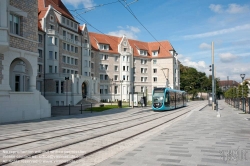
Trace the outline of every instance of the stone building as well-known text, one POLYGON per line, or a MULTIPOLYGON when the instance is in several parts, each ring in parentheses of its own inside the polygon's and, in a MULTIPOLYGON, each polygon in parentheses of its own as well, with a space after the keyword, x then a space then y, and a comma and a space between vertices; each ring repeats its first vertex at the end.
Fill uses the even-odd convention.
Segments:
POLYGON ((37 67, 38 49, 37 10, 37 0, 22 1, 18 0, 1 0, 0 3, 0 71, 0 123, 14 121, 27 120, 48 117, 51 115, 51 107, 47 100, 42 96, 40 92, 36 90, 36 81, 38 66, 37 67))
POLYGON ((156 42, 144 42, 135 40, 127 39, 126 36, 120 37, 112 36, 90 32, 85 25, 80 26, 61 1, 62 0, 38 0, 38 31, 39 45, 38 52, 39 52, 38 65, 39 73, 37 79, 37 89, 41 91, 49 101, 52 106, 75 105, 85 98, 97 101, 114 101, 118 100, 129 101, 129 92, 143 92, 147 95, 149 100, 151 99, 152 91, 154 87, 166 87, 166 79, 169 87, 179 89, 179 64, 177 58, 177 54, 172 46, 168 41, 156 42))
POLYGON ((39 72, 40 76, 37 80, 37 87, 45 96, 53 106, 75 105, 83 98, 91 98, 97 101, 101 100, 100 99, 97 89, 98 81, 91 73, 91 69, 90 42, 86 25, 80 26, 61 1, 62 0, 38 0, 38 26, 39 32, 38 36, 39 40, 39 46, 38 50, 41 54, 38 59, 39 72))

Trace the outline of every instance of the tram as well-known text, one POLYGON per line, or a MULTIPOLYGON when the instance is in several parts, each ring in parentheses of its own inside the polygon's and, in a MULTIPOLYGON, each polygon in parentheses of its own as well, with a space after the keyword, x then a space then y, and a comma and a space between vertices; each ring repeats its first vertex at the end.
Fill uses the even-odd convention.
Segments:
POLYGON ((152 101, 152 109, 155 111, 165 111, 174 109, 182 107, 187 106, 187 99, 186 95, 187 95, 185 91, 183 91, 167 88, 156 88, 153 90, 152 101))

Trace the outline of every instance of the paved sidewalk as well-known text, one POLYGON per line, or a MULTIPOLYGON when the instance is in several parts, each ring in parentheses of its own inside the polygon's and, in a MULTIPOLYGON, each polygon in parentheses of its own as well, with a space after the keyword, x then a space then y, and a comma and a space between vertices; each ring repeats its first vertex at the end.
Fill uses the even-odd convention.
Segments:
POLYGON ((211 110, 211 107, 206 107, 200 111, 195 111, 189 116, 175 123, 157 135, 152 137, 142 144, 124 151, 98 164, 97 166, 174 166, 224 166, 228 165, 249 166, 250 164, 250 121, 245 118, 250 118, 250 114, 241 114, 243 111, 238 111, 229 106, 223 101, 219 101, 219 111, 222 117, 216 117, 217 113, 211 110))

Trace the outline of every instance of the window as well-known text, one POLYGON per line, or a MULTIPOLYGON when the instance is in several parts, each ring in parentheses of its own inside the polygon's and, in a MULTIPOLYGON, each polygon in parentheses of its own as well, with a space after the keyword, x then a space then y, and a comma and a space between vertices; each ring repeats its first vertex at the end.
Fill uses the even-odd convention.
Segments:
POLYGON ((70 72, 70 70, 68 68, 67 71, 68 75, 70 72))
POLYGON ((62 17, 62 21, 64 25, 65 23, 65 17, 62 17))
POLYGON ((77 25, 78 24, 74 23, 74 28, 77 29, 77 25))
POLYGON ((84 66, 87 67, 88 67, 88 61, 86 59, 84 62, 84 66))
POLYGON ((127 71, 129 71, 129 66, 127 66, 127 71))
POLYGON ((49 66, 49 73, 52 73, 52 66, 49 66))
POLYGON ((104 75, 100 74, 100 80, 103 80, 103 76, 104 75))
POLYGON ((41 34, 38 34, 38 39, 39 43, 42 43, 42 39, 43 39, 41 34))
POLYGON ((66 50, 66 43, 63 43, 63 49, 66 50))
POLYGON ((153 56, 157 56, 158 55, 158 51, 153 51, 152 54, 153 56))
POLYGON ((71 64, 74 64, 74 58, 71 58, 71 64))
POLYGON ((70 57, 67 57, 67 62, 69 65, 70 61, 70 57))
POLYGON ((69 20, 67 18, 67 25, 69 25, 69 20))
POLYGON ((141 64, 146 64, 147 62, 147 60, 141 59, 141 64))
POLYGON ((118 61, 118 56, 115 56, 115 61, 118 61))
POLYGON ((49 41, 49 44, 54 44, 52 43, 53 41, 53 37, 48 37, 49 41))
POLYGON ((157 82, 157 77, 153 77, 153 81, 156 82, 157 82))
POLYGON ((63 30, 63 36, 66 37, 66 31, 63 30))
POLYGON ((100 88, 100 94, 103 94, 103 85, 101 85, 100 88))
POLYGON ((78 41, 78 36, 75 36, 75 41, 78 41))
POLYGON ((67 44, 67 51, 70 51, 70 46, 71 45, 67 44))
POLYGON ((157 69, 153 69, 153 73, 157 73, 157 69))
POLYGON ((94 58, 94 54, 95 53, 91 52, 91 58, 94 58))
POLYGON ((41 73, 42 71, 42 65, 38 64, 38 72, 41 73))
POLYGON ((153 64, 156 64, 157 62, 157 60, 153 60, 153 64))
POLYGON ((125 71, 125 66, 123 66, 123 71, 125 71))
POLYGON ((74 74, 74 70, 71 70, 71 74, 74 74))
POLYGON ((75 47, 75 53, 78 53, 78 47, 75 47))
POLYGON ((54 29, 54 25, 51 25, 50 23, 50 29, 54 29))
POLYGON ((118 71, 118 66, 113 67, 115 68, 115 71, 118 71))
POLYGON ((55 66, 55 73, 57 73, 57 66, 55 66))
POLYGON ((73 27, 73 22, 71 20, 71 27, 73 27))
POLYGON ((57 45, 57 38, 55 38, 55 45, 57 45))
POLYGON ((108 86, 106 84, 104 87, 104 94, 108 94, 108 86))
POLYGON ((75 59, 75 65, 78 65, 78 61, 79 60, 75 59))
POLYGON ((141 68, 141 73, 147 73, 147 68, 141 68))
POLYGON ((101 58, 101 60, 108 60, 108 55, 106 55, 100 54, 101 58))
POLYGON ((56 93, 59 93, 59 81, 54 82, 56 83, 56 93))
POLYGON ((104 78, 106 80, 108 80, 109 79, 108 75, 105 75, 104 78))
POLYGON ((55 60, 57 60, 57 52, 55 52, 55 60))
POLYGON ((64 93, 64 81, 61 81, 61 93, 64 93))
POLYGON ((49 59, 53 59, 53 51, 49 51, 49 59))
POLYGON ((42 50, 38 49, 39 58, 42 58, 42 50))
POLYGON ((140 50, 140 55, 147 55, 147 51, 145 50, 140 50))
POLYGON ((63 69, 63 73, 66 73, 66 69, 63 69))
POLYGON ((74 46, 71 45, 71 51, 74 52, 74 46))
POLYGON ((108 65, 106 65, 104 66, 106 71, 108 70, 108 65))
POLYGON ((109 45, 104 44, 100 44, 100 50, 109 50, 109 45))
POLYGON ((144 92, 144 87, 141 87, 141 92, 144 92))
POLYGON ((118 86, 115 86, 114 88, 115 94, 118 94, 118 86))
POLYGON ((78 71, 75 71, 75 74, 78 74, 78 71))
POLYGON ((17 16, 13 14, 10 14, 10 19, 9 17, 10 21, 10 32, 17 35, 20 35, 20 17, 17 16))
POLYGON ((116 80, 118 80, 118 75, 115 75, 114 80, 118 81, 116 80))
POLYGON ((91 68, 94 69, 94 63, 91 63, 91 68))
POLYGON ((52 16, 50 16, 50 21, 54 22, 54 17, 52 16))
POLYGON ((127 48, 123 48, 123 51, 126 52, 127 50, 127 48))
POLYGON ((123 74, 123 80, 127 79, 126 78, 125 74, 124 76, 123 74))
POLYGON ((147 77, 141 77, 141 82, 146 82, 147 81, 147 77))
POLYGON ((125 56, 123 56, 123 61, 125 61, 125 56))

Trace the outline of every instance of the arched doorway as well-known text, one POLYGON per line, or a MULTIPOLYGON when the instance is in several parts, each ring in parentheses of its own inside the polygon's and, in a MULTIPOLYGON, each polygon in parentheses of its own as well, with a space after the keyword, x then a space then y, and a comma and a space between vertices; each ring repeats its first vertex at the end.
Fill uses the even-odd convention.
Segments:
POLYGON ((82 85, 82 98, 86 98, 87 96, 87 86, 85 82, 83 82, 82 85))

